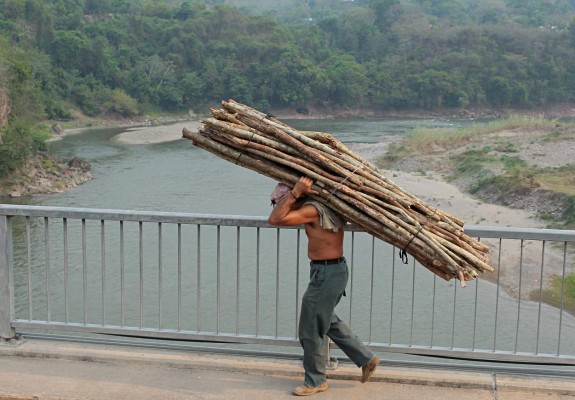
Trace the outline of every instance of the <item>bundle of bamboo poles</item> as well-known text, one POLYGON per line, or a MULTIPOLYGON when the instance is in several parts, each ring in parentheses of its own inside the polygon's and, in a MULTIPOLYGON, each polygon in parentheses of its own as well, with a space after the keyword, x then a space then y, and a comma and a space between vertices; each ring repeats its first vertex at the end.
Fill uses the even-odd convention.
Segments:
POLYGON ((329 134, 320 132, 298 131, 271 116, 232 100, 222 101, 223 109, 212 109, 212 117, 202 120, 202 127, 196 132, 183 128, 183 137, 192 141, 195 145, 237 165, 247 168, 290 186, 294 185, 301 176, 307 176, 315 182, 313 188, 319 192, 311 197, 341 214, 349 222, 378 238, 398 248, 402 254, 410 254, 422 265, 445 280, 459 279, 463 288, 466 281, 476 278, 478 274, 494 270, 488 263, 488 247, 466 235, 463 230, 463 221, 427 204, 404 190, 380 173, 377 168, 353 152, 342 143, 329 134))

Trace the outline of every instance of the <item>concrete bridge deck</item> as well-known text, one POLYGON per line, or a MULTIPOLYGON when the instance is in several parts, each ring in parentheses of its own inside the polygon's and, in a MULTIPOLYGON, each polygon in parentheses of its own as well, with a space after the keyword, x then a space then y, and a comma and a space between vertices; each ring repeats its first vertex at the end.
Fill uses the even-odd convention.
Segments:
MULTIPOLYGON (((262 358, 97 344, 91 344, 34 339, 27 339, 19 346, 0 346, 0 400, 32 399, 36 400, 101 399, 110 400, 123 399, 153 400, 208 399, 292 399, 291 389, 302 382, 303 371, 298 360, 262 358)), ((360 371, 354 365, 343 363, 328 375, 329 391, 312 396, 316 399, 417 399, 540 400, 575 399, 575 382, 572 377, 564 378, 537 377, 485 372, 458 372, 438 370, 390 367, 382 364, 370 382, 362 385, 359 381, 360 371)))

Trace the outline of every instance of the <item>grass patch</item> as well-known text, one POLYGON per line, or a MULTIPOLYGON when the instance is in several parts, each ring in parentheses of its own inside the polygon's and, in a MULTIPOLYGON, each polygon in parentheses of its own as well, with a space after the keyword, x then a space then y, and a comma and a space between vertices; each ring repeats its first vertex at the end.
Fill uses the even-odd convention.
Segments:
POLYGON ((482 178, 473 183, 469 189, 469 193, 474 194, 486 187, 490 187, 493 189, 497 189, 501 193, 508 193, 532 187, 533 175, 529 170, 513 169, 500 175, 493 175, 482 178))
MULTIPOLYGON (((557 121, 540 117, 520 116, 516 116, 508 118, 496 120, 486 123, 477 123, 467 127, 459 128, 440 128, 416 127, 405 134, 399 143, 391 145, 388 152, 392 158, 395 153, 400 156, 408 153, 417 154, 426 154, 460 147, 468 143, 475 138, 482 135, 519 128, 528 130, 543 129, 554 129, 557 125, 557 121)), ((501 144, 497 150, 501 152, 512 152, 516 151, 511 144, 501 144)))
MULTIPOLYGON (((546 303, 559 308, 563 304, 563 309, 569 313, 575 316, 575 273, 572 273, 565 276, 565 280, 563 283, 561 276, 554 276, 549 287, 545 288, 541 294, 542 301, 546 303)), ((539 300, 539 290, 535 290, 531 295, 531 299, 537 301, 539 300)))
POLYGON ((495 132, 520 128, 533 130, 536 129, 554 129, 560 123, 555 119, 550 119, 542 117, 522 116, 513 116, 508 118, 492 121, 486 124, 488 129, 492 132, 495 132))
POLYGON ((452 157, 452 161, 454 162, 455 170, 454 178, 466 176, 475 177, 482 176, 485 172, 485 165, 490 164, 496 161, 496 157, 490 155, 491 148, 487 146, 479 150, 470 150, 452 157))
POLYGON ((42 158, 40 162, 41 167, 45 170, 50 173, 54 173, 58 170, 58 166, 56 162, 53 160, 49 158, 42 158))
POLYGON ((525 171, 527 168, 527 163, 522 159, 516 156, 502 155, 499 160, 503 166, 506 171, 516 173, 516 170, 521 170, 525 171))
POLYGON ((494 147, 493 149, 498 152, 505 153, 511 153, 518 152, 513 143, 509 142, 506 142, 502 143, 497 143, 494 147))
POLYGON ((554 130, 546 136, 543 140, 543 142, 548 142, 552 141, 561 140, 571 139, 575 138, 575 130, 572 124, 568 124, 565 128, 561 128, 557 130, 554 130))
POLYGON ((564 212, 563 213, 562 218, 564 219, 565 223, 564 222, 564 227, 568 229, 575 229, 575 196, 571 196, 568 200, 568 205, 564 212))
POLYGON ((549 168, 538 170, 534 177, 534 178, 542 189, 564 193, 570 196, 575 196, 575 164, 568 165, 555 168, 549 168))
POLYGON ((472 183, 469 190, 473 194, 488 185, 494 185, 501 188, 502 192, 511 189, 518 189, 532 186, 533 174, 532 170, 528 168, 525 161, 518 157, 505 154, 501 156, 492 153, 490 146, 485 146, 483 149, 466 151, 451 158, 454 165, 454 174, 450 177, 451 179, 466 178, 471 178, 472 183))
POLYGON ((396 150, 405 150, 421 154, 431 153, 437 151, 442 151, 446 149, 456 148, 468 143, 470 139, 477 135, 475 133, 467 129, 443 128, 436 128, 416 127, 405 134, 402 139, 400 146, 396 150))
POLYGON ((64 183, 60 182, 55 182, 53 185, 54 188, 58 190, 63 190, 65 187, 64 183))

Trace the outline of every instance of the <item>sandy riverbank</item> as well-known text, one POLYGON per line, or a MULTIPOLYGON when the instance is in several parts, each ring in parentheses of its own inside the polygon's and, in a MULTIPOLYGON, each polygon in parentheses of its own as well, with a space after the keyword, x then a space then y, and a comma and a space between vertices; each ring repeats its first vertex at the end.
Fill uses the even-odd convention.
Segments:
POLYGON ((159 126, 144 126, 131 128, 124 132, 115 136, 113 140, 118 143, 127 144, 148 144, 165 142, 177 140, 182 138, 182 130, 184 127, 190 130, 197 130, 201 124, 199 121, 191 121, 180 122, 172 124, 159 126))
POLYGON ((503 227, 520 227, 543 228, 543 222, 537 218, 533 212, 496 205, 483 202, 463 192, 455 186, 442 180, 442 178, 434 175, 422 175, 418 173, 413 173, 397 171, 390 171, 385 174, 400 186, 423 200, 432 207, 436 207, 461 219, 468 225, 485 225, 503 227))
MULTIPOLYGON (((386 175, 404 189, 415 195, 427 203, 461 219, 468 225, 475 225, 501 227, 546 228, 544 222, 536 216, 535 211, 522 210, 483 202, 463 192, 456 186, 446 182, 436 175, 413 173, 397 171, 386 171, 386 175)), ((521 263, 521 249, 519 241, 511 241, 504 244, 504 251, 499 255, 499 244, 497 239, 482 239, 490 248, 490 265, 494 267, 497 271, 484 275, 486 279, 494 282, 498 280, 509 295, 518 298, 520 291, 522 299, 528 299, 532 292, 539 288, 541 253, 541 246, 532 246, 527 243, 523 250, 523 269, 520 289, 519 267, 521 263)), ((561 275, 562 255, 555 249, 549 248, 546 253, 545 276, 561 275)))

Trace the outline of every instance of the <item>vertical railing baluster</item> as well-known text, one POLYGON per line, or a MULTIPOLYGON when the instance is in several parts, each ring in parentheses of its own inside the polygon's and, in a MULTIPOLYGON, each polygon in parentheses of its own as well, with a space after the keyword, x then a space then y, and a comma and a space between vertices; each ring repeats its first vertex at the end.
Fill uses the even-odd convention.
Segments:
POLYGON ((12 322, 15 317, 15 309, 14 304, 15 292, 13 264, 13 230, 12 221, 10 217, 4 215, 0 215, 0 306, 0 341, 5 340, 11 340, 15 338, 16 332, 12 326, 12 322))
POLYGON ((256 231, 256 336, 259 336, 260 320, 259 321, 260 311, 260 267, 261 235, 261 228, 257 226, 256 231))
MULTIPOLYGON (((477 322, 478 299, 479 284, 480 280, 481 279, 477 278, 476 277, 475 282, 474 307, 473 324, 472 345, 472 351, 476 350, 475 349, 476 344, 477 322)), ((478 238, 478 241, 481 241, 481 238, 478 238)))
POLYGON ((121 220, 120 223, 120 282, 121 287, 120 290, 120 302, 121 326, 124 327, 125 325, 125 254, 124 231, 124 221, 121 220))
POLYGON ((87 249, 86 226, 86 220, 82 218, 82 255, 83 259, 82 263, 83 269, 83 287, 84 325, 88 325, 88 281, 87 258, 87 249))
POLYGON ((197 273, 197 287, 196 294, 197 292, 196 305, 196 322, 197 332, 201 332, 201 270, 201 225, 197 224, 197 257, 196 261, 197 273))
POLYGON ((520 319, 521 311, 521 307, 522 283, 523 261, 524 244, 524 241, 525 240, 521 239, 520 244, 520 249, 519 272, 518 295, 517 321, 516 321, 515 344, 515 348, 514 350, 516 354, 518 350, 520 319))
POLYGON ((140 317, 139 325, 141 330, 143 327, 143 307, 144 301, 143 297, 144 293, 144 252, 143 247, 144 249, 143 232, 143 223, 141 220, 139 223, 139 287, 140 317))
POLYGON ((216 288, 217 296, 217 308, 216 333, 220 334, 220 319, 221 297, 221 286, 220 288, 221 280, 221 227, 219 224, 217 227, 217 290, 216 288))
POLYGON ((501 267, 502 245, 502 240, 500 237, 499 242, 499 246, 498 261, 497 272, 496 293, 495 316, 494 332, 493 349, 494 353, 497 349, 496 345, 497 343, 497 337, 498 315, 499 308, 500 288, 500 275, 501 267))
POLYGON ((45 281, 46 298, 47 316, 47 322, 50 323, 51 321, 51 285, 50 283, 51 279, 50 250, 49 222, 48 217, 44 217, 44 230, 45 252, 45 274, 46 272, 45 281))
POLYGON ((437 275, 433 273, 433 286, 432 305, 431 330, 430 347, 433 347, 434 335, 434 327, 435 313, 436 293, 436 289, 437 275))
POLYGON ((241 233, 240 232, 240 226, 237 226, 237 237, 236 260, 236 291, 236 335, 239 335, 240 325, 239 327, 240 315, 240 241, 241 243, 240 237, 241 233))
POLYGON ((376 237, 372 236, 371 251, 371 277, 370 296, 370 300, 369 323, 369 329, 368 340, 370 344, 372 341, 372 335, 373 315, 374 293, 375 259, 375 238, 376 237))
POLYGON ((390 335, 389 336, 389 345, 392 345, 393 323, 393 305, 394 301, 395 271, 395 253, 396 249, 397 248, 393 247, 392 256, 392 274, 391 278, 390 309, 390 318, 389 331, 390 335))
POLYGON ((279 284, 280 278, 279 280, 280 270, 280 237, 281 231, 278 227, 276 230, 276 274, 275 291, 276 295, 275 304, 275 337, 278 338, 279 326, 279 284))
POLYGON ((411 291, 412 289, 411 296, 411 310, 410 327, 409 342, 409 346, 413 346, 413 330, 414 324, 415 302, 415 292, 416 270, 416 262, 415 258, 413 258, 412 269, 412 284, 411 291))
POLYGON ((28 282, 28 292, 29 314, 29 321, 33 321, 33 297, 32 295, 33 291, 32 272, 32 259, 31 240, 31 236, 30 217, 26 215, 26 236, 27 258, 28 282))
POLYGON ((477 322, 477 315, 478 297, 478 293, 479 289, 480 281, 481 280, 477 279, 475 281, 475 297, 474 314, 473 331, 473 335, 472 350, 474 351, 476 348, 476 342, 477 322))
MULTIPOLYGON (((161 221, 158 225, 158 325, 160 330, 164 329, 163 328, 162 307, 162 297, 163 281, 162 283, 163 275, 162 250, 162 225, 161 221)), ((178 315, 179 313, 179 307, 178 309, 178 315)))
POLYGON ((563 257, 562 277, 561 284, 560 307, 559 331, 558 333, 557 356, 560 356, 561 352, 561 345, 562 327, 564 308, 564 294, 566 274, 567 252, 567 242, 564 242, 563 257))
POLYGON ((101 259, 102 289, 102 293, 101 297, 102 305, 102 326, 106 326, 106 302, 105 298, 106 288, 106 266, 105 259, 106 255, 105 246, 105 221, 101 219, 101 259))
POLYGON ((64 280, 64 294, 65 316, 65 323, 68 324, 69 322, 69 303, 68 299, 69 283, 69 264, 68 251, 69 253, 68 244, 68 229, 67 218, 63 218, 63 250, 64 280))
POLYGON ((295 333, 294 338, 298 339, 299 309, 299 293, 300 271, 300 262, 301 240, 301 230, 297 228, 296 247, 296 277, 295 308, 295 333))
POLYGON ((182 331, 182 279, 183 281, 182 274, 182 252, 183 248, 182 243, 182 224, 178 223, 178 267, 178 273, 177 271, 178 279, 178 304, 177 319, 178 331, 182 331))
POLYGON ((451 343, 451 349, 453 350, 455 346, 455 334, 456 318, 457 296, 458 286, 457 282, 454 281, 454 287, 453 308, 452 328, 451 343))
POLYGON ((353 291, 354 282, 355 248, 355 233, 356 232, 352 231, 351 236, 351 262, 349 263, 350 267, 350 282, 349 305, 349 323, 348 325, 350 329, 352 328, 353 302, 353 297, 354 289, 353 291))
POLYGON ((545 252, 546 244, 545 239, 542 243, 541 269, 540 276, 539 298, 538 311, 537 335, 536 340, 536 346, 535 355, 539 354, 540 333, 541 317, 541 313, 543 297, 543 291, 544 269, 545 252))

